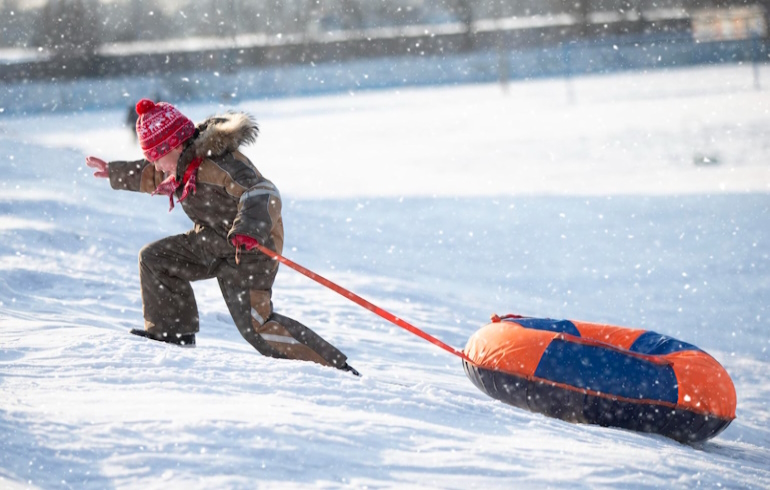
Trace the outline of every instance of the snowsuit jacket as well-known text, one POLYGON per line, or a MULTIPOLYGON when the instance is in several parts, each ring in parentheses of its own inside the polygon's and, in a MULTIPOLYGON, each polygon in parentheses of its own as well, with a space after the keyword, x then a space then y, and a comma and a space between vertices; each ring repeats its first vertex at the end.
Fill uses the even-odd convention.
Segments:
MULTIPOLYGON (((197 227, 206 227, 222 238, 221 243, 211 245, 217 248, 212 253, 219 256, 236 252, 231 242, 235 235, 244 235, 255 239, 261 244, 281 254, 283 246, 284 234, 281 213, 281 199, 278 189, 258 171, 248 158, 238 150, 239 146, 254 142, 258 133, 258 126, 246 113, 229 113, 224 115, 211 117, 197 126, 195 136, 186 142, 177 167, 176 178, 180 183, 187 168, 194 159, 200 157, 203 161, 197 171, 197 186, 195 195, 180 201, 184 211, 197 227)), ((109 162, 110 185, 115 189, 152 193, 164 179, 163 173, 156 170, 153 164, 146 160, 109 162)), ((182 187, 176 191, 176 198, 181 197, 182 187)))

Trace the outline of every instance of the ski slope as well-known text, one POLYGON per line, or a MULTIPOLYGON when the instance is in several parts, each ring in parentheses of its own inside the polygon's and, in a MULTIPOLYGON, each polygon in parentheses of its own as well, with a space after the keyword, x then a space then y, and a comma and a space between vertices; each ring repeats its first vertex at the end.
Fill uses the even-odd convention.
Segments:
MULTIPOLYGON (((202 321, 196 349, 160 345, 126 334, 142 322, 136 254, 144 244, 191 227, 178 206, 169 214, 167 199, 112 190, 83 164, 85 155, 136 159, 140 154, 118 110, 0 117, 0 488, 457 488, 770 488, 770 252, 770 98, 766 89, 755 90, 750 67, 736 65, 671 71, 514 83, 504 92, 495 84, 358 93, 314 98, 249 101, 234 107, 254 113, 262 128, 258 143, 245 152, 283 192, 287 256, 460 349, 492 313, 513 313, 611 323, 654 330, 696 344, 716 357, 732 376, 738 395, 737 419, 720 436, 695 448, 658 436, 563 422, 510 407, 486 397, 466 379, 458 359, 284 267, 279 274, 273 297, 276 310, 306 323, 346 353, 361 378, 311 364, 262 358, 238 334, 214 280, 194 284, 202 321)), ((179 107, 195 120, 229 108, 203 104, 179 107)), ((760 79, 770 83, 770 69, 764 67, 760 79)))

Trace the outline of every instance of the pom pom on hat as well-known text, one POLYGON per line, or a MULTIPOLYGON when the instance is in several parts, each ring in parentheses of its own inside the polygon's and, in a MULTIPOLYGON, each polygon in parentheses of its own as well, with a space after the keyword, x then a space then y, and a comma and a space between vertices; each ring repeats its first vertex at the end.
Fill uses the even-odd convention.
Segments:
POLYGON ((138 115, 142 115, 148 112, 153 109, 156 105, 152 100, 146 99, 141 99, 136 105, 136 111, 138 115))
POLYGON ((142 99, 136 105, 136 111, 139 116, 136 122, 136 130, 138 139, 146 159, 152 162, 156 161, 164 156, 193 136, 195 129, 194 123, 171 104, 164 102, 155 103, 148 99, 142 99))

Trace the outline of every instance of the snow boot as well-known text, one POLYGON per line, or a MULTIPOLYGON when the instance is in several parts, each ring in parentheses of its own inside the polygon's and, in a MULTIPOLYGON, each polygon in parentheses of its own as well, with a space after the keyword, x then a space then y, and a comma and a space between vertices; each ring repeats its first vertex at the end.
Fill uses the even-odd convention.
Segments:
POLYGON ((356 369, 351 366, 346 362, 343 366, 338 369, 348 372, 351 372, 354 376, 360 377, 361 375, 356 369))
POLYGON ((135 335, 153 340, 186 347, 194 347, 196 343, 195 338, 195 334, 154 334, 146 330, 133 329, 129 332, 135 335))

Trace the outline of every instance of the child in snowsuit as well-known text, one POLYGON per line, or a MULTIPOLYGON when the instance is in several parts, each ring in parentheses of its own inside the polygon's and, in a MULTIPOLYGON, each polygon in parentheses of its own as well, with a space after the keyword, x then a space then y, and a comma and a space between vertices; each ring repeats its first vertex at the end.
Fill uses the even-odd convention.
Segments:
POLYGON ((153 340, 182 345, 193 345, 200 325, 191 281, 216 278, 236 326, 244 338, 263 355, 279 358, 307 360, 357 373, 347 364, 345 355, 301 323, 273 312, 271 290, 278 268, 278 262, 252 249, 258 243, 280 254, 283 247, 284 236, 280 193, 239 150, 240 146, 255 142, 259 129, 249 114, 234 112, 209 118, 197 127, 171 104, 143 99, 137 105, 136 133, 146 159, 135 161, 106 162, 93 156, 86 158, 87 165, 96 169, 95 177, 109 178, 112 188, 169 196, 171 209, 176 197, 195 227, 184 234, 168 237, 145 246, 139 253, 139 264, 145 329, 130 332, 153 340))

